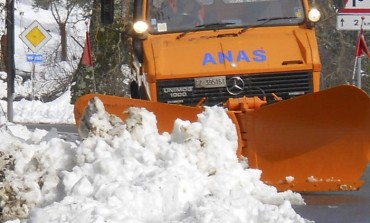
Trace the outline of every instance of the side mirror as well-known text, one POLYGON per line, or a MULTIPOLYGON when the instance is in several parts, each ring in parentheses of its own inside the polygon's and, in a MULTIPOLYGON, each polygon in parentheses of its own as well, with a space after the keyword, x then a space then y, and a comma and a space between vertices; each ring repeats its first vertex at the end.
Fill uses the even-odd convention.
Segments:
POLYGON ((343 9, 345 6, 347 1, 343 0, 333 0, 333 1, 335 8, 339 10, 339 9, 343 9))
POLYGON ((102 24, 107 25, 112 24, 114 21, 114 0, 101 0, 101 18, 102 24))

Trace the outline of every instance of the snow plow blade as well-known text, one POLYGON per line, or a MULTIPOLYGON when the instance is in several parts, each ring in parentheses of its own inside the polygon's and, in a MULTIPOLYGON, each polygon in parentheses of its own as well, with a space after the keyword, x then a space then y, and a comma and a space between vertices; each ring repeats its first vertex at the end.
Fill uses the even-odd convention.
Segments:
POLYGON ((88 105, 89 101, 95 97, 97 97, 103 102, 105 109, 108 113, 113 114, 124 120, 127 118, 127 114, 124 111, 130 107, 141 107, 145 108, 149 111, 153 112, 156 116, 157 120, 157 124, 159 132, 171 132, 173 128, 174 121, 178 118, 189 121, 193 122, 197 121, 197 115, 203 111, 203 108, 199 107, 194 107, 177 105, 162 103, 156 103, 148 101, 143 100, 120 97, 107 95, 95 94, 89 94, 79 97, 75 104, 74 111, 77 128, 80 124, 80 120, 83 116, 85 110, 88 105))
MULTIPOLYGON (((237 155, 247 157, 250 168, 257 168, 262 170, 262 180, 266 183, 274 186, 281 191, 289 189, 295 191, 323 191, 358 190, 362 185, 361 177, 368 163, 367 155, 370 148, 370 99, 368 95, 355 87, 347 86, 342 86, 320 92, 264 106, 265 102, 257 98, 248 98, 230 99, 225 105, 228 109, 229 116, 236 125, 239 139, 239 146, 237 155)), ((127 116, 123 112, 129 107, 143 107, 156 114, 159 132, 172 131, 174 121, 178 118, 196 122, 198 114, 202 112, 203 108, 152 102, 134 99, 96 94, 89 94, 79 98, 75 105, 75 115, 77 127, 89 102, 92 98, 97 97, 102 101, 108 113, 114 114, 124 120, 127 116)))
POLYGON ((358 190, 363 183, 360 179, 368 164, 368 156, 370 148, 370 98, 366 93, 353 86, 342 86, 334 88, 269 105, 258 109, 237 114, 242 134, 247 141, 247 146, 242 149, 242 155, 248 158, 249 166, 263 170, 262 180, 266 183, 276 186, 279 190, 309 191, 358 190))

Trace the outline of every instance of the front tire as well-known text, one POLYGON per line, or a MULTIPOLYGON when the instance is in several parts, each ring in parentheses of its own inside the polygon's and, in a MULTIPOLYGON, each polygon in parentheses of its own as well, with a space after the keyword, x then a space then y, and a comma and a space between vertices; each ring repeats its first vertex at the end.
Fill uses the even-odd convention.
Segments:
POLYGON ((132 81, 130 85, 130 90, 131 98, 138 99, 140 99, 139 89, 138 85, 136 81, 132 81))
POLYGON ((137 82, 136 81, 132 81, 130 85, 130 90, 131 98, 135 99, 139 99, 148 100, 149 97, 148 96, 145 89, 144 85, 139 86, 137 82))

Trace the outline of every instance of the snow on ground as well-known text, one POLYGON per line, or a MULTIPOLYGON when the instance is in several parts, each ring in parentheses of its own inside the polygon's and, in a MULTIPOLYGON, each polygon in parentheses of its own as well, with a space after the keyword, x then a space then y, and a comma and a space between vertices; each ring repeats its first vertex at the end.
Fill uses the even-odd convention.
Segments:
MULTIPOLYGON (((275 188, 264 184, 260 179, 261 171, 252 169, 248 169, 245 162, 239 162, 235 154, 237 143, 235 127, 222 108, 211 107, 198 116, 198 122, 191 123, 185 120, 178 120, 174 125, 174 132, 159 134, 157 129, 155 116, 144 109, 133 108, 129 111, 130 117, 125 123, 109 117, 98 99, 92 106, 98 111, 86 118, 89 128, 84 129, 86 138, 75 142, 70 142, 59 138, 55 130, 48 131, 38 129, 31 131, 24 126, 13 123, 4 123, 0 130, 1 149, 0 174, 1 183, 0 204, 3 214, 1 222, 14 223, 24 222, 39 223, 67 222, 72 223, 82 222, 86 223, 115 222, 119 223, 156 222, 232 222, 308 222, 293 211, 292 204, 304 204, 301 195, 290 191, 278 193, 275 188)), ((43 105, 53 107, 44 110, 49 111, 49 120, 55 119, 60 121, 60 113, 64 113, 66 118, 72 115, 72 107, 66 105, 64 99, 69 97, 65 95, 54 102, 43 105)), ((15 111, 15 119, 28 116, 31 120, 46 119, 46 112, 30 112, 34 107, 21 101, 15 103, 14 107, 24 107, 15 111)))
MULTIPOLYGON (((278 193, 275 188, 264 184, 260 179, 261 171, 247 168, 246 162, 239 162, 235 154, 237 142, 234 126, 221 108, 211 107, 199 116, 198 122, 192 123, 182 119, 176 122, 172 133, 158 134, 155 116, 143 109, 132 109, 128 120, 124 123, 118 122, 107 115, 99 101, 91 106, 96 106, 97 112, 88 117, 86 127, 83 132, 86 138, 76 141, 67 141, 59 137, 55 128, 49 131, 39 129, 31 130, 19 123, 61 123, 74 124, 73 107, 69 102, 71 92, 67 92, 58 99, 50 103, 22 100, 13 102, 14 123, 6 122, 7 102, 0 100, 0 211, 0 222, 13 223, 27 222, 34 223, 100 223, 104 222, 117 223, 172 222, 206 223, 277 222, 309 222, 294 212, 292 205, 304 204, 301 195, 290 191, 278 193)), ((53 38, 45 47, 45 51, 58 40, 58 30, 51 22, 50 12, 40 10, 35 15, 30 1, 26 0, 17 3, 16 26, 16 37, 36 18, 49 31, 53 38)), ((17 37, 16 66, 17 70, 32 70, 31 64, 25 62, 25 55, 30 52, 17 37)), ((16 84, 16 92, 22 96, 22 91, 29 94, 30 89, 16 84)), ((0 83, 0 93, 3 97, 6 93, 6 83, 0 83)), ((38 64, 35 69, 42 68, 38 64)))
MULTIPOLYGON (((68 91, 52 102, 46 103, 42 103, 41 101, 35 100, 32 101, 23 99, 21 101, 17 101, 13 102, 13 121, 17 123, 55 123, 74 124, 73 106, 70 102, 70 91, 68 91)), ((0 123, 4 123, 7 119, 6 117, 8 102, 4 100, 0 100, 0 123)))

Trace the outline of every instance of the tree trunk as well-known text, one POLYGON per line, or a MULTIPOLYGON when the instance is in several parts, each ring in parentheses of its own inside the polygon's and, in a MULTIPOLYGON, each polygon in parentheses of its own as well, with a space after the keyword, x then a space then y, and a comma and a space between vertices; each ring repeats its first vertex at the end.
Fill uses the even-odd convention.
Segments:
POLYGON ((67 40, 66 23, 64 22, 60 22, 62 23, 59 23, 60 34, 61 38, 61 61, 67 61, 68 58, 67 53, 67 40))
POLYGON ((93 59, 94 63, 94 67, 87 67, 81 64, 81 61, 76 71, 73 76, 73 84, 71 88, 71 102, 74 103, 77 98, 85 94, 92 93, 94 88, 94 82, 97 93, 120 96, 125 97, 129 96, 129 85, 127 73, 124 73, 122 69, 125 64, 129 64, 129 57, 130 59, 128 43, 129 34, 128 33, 130 29, 129 22, 133 12, 132 7, 132 0, 127 1, 121 0, 117 0, 115 3, 115 19, 113 24, 109 25, 103 25, 101 21, 100 12, 101 5, 100 0, 95 0, 93 4, 93 12, 90 24, 90 30, 93 59))

